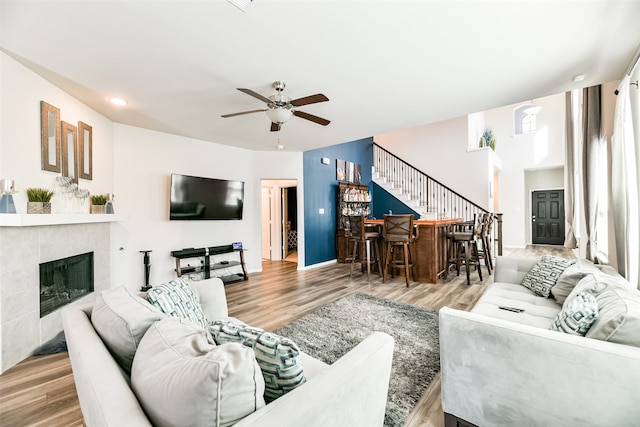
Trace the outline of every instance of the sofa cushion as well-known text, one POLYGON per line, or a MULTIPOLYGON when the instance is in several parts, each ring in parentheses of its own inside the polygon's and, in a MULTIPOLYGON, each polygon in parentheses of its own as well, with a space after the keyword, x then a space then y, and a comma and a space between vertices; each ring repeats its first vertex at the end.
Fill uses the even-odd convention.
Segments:
POLYGON ((141 341, 133 362, 131 378, 132 388, 152 423, 157 426, 229 426, 265 405, 264 398, 264 381, 252 351, 236 343, 217 347, 211 337, 204 329, 183 318, 167 318, 152 325, 141 341))
POLYGON ((167 315, 173 317, 180 317, 189 320, 203 328, 207 326, 208 321, 201 308, 195 295, 186 281, 181 278, 177 278, 166 283, 154 286, 148 292, 146 298, 150 303, 158 308, 167 315))
POLYGON ((586 291, 579 294, 565 305, 554 321, 549 329, 560 332, 568 333, 574 335, 584 336, 598 317, 598 305, 595 297, 586 291))
POLYGON ((613 276, 599 272, 586 274, 578 283, 567 297, 564 304, 568 301, 576 297, 578 294, 587 291, 597 298, 602 292, 612 289, 620 289, 627 290, 631 289, 630 284, 620 276, 613 276))
POLYGON ((265 400, 269 402, 274 400, 304 383, 306 380, 304 374, 300 355, 300 351, 295 343, 289 339, 260 329, 224 320, 216 320, 209 325, 209 330, 217 344, 228 343, 240 343, 254 350, 256 359, 261 369, 265 382, 265 400))
POLYGON ((640 292, 633 290, 612 286, 597 295, 596 299, 599 307, 599 316, 586 335, 588 338, 592 338, 640 347, 640 292))
POLYGON ((124 287, 118 287, 103 291, 98 294, 92 310, 91 321, 94 328, 112 354, 115 360, 129 373, 136 350, 140 341, 147 330, 155 321, 165 318, 165 315, 142 298, 132 293, 124 287))
POLYGON ((544 297, 549 297, 551 289, 556 283, 561 275, 568 267, 576 262, 576 259, 567 259, 551 255, 543 255, 540 259, 527 274, 522 281, 522 285, 536 293, 544 297))
POLYGON ((488 287, 471 311, 479 314, 523 324, 547 329, 560 311, 562 307, 553 300, 539 296, 530 290, 519 284, 496 282, 488 287), (521 312, 514 312, 501 309, 498 307, 512 307, 525 310, 521 312))
POLYGON ((556 282, 552 287, 550 292, 553 297, 559 304, 563 304, 568 296, 582 278, 591 273, 599 273, 600 271, 591 261, 583 259, 578 259, 575 263, 569 266, 561 273, 556 282))

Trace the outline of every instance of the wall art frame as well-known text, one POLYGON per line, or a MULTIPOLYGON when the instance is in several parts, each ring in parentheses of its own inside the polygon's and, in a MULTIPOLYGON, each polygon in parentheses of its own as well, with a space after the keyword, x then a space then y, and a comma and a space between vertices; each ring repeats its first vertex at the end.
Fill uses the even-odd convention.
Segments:
POLYGON ((41 117, 41 169, 47 171, 61 173, 61 126, 60 109, 44 101, 40 101, 41 117))
POLYGON ((62 175, 71 178, 72 182, 78 184, 78 163, 77 158, 78 148, 77 127, 67 122, 63 121, 61 123, 62 155, 62 175))
POLYGON ((84 122, 80 121, 78 123, 78 178, 83 179, 92 180, 92 127, 84 122))

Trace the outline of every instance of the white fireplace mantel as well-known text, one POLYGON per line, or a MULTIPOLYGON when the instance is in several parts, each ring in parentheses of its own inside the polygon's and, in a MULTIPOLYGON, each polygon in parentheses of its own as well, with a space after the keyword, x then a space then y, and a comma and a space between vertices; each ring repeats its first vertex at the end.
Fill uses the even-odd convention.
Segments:
POLYGON ((35 349, 49 340, 62 330, 61 308, 41 317, 40 312, 39 265, 45 262, 89 252, 94 252, 94 292, 71 303, 80 305, 92 302, 96 294, 110 287, 111 253, 110 237, 112 225, 120 221, 126 221, 126 215, 106 214, 90 214, 0 214, 0 373, 13 366, 30 355, 35 349))
POLYGON ((0 214, 0 227, 21 227, 38 226, 55 225, 78 224, 113 222, 124 221, 127 219, 125 215, 117 214, 0 214))

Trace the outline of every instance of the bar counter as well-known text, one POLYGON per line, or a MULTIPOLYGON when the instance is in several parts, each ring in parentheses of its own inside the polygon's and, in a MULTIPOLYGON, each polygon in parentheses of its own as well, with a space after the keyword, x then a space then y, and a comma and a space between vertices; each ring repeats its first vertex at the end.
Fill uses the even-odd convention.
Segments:
MULTIPOLYGON (((452 219, 422 220, 414 220, 414 225, 417 229, 419 235, 412 245, 413 265, 413 280, 425 283, 437 283, 437 279, 442 276, 447 266, 447 256, 446 252, 447 238, 447 230, 450 225, 464 221, 464 218, 454 218, 452 219)), ((382 236, 383 219, 369 219, 364 221, 366 225, 376 225, 380 227, 380 235, 382 236)), ((381 252, 384 257, 384 243, 381 237, 381 252)))

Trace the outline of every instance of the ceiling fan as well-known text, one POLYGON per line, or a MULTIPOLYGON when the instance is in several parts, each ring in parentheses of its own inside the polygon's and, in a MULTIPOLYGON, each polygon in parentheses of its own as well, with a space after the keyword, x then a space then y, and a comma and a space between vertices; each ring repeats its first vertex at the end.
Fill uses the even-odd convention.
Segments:
POLYGON ((272 84, 277 93, 268 97, 259 94, 251 89, 241 88, 237 89, 266 103, 268 108, 245 111, 222 115, 221 117, 226 118, 259 112, 266 112, 271 122, 271 131, 279 131, 282 125, 294 115, 324 126, 328 125, 331 121, 302 111, 297 110, 296 107, 322 102, 330 100, 323 94, 317 94, 292 100, 287 96, 282 93, 286 85, 283 81, 277 81, 272 84))

